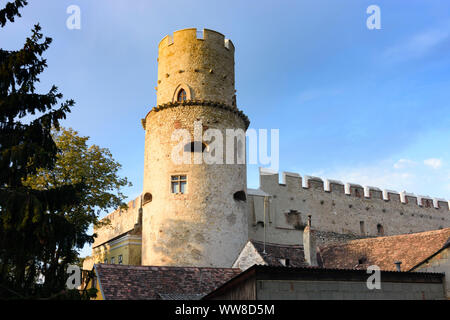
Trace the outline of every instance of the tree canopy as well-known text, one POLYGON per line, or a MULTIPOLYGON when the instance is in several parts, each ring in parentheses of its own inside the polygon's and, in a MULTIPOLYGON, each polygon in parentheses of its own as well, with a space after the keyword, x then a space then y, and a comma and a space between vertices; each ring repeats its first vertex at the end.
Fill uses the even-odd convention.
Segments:
MULTIPOLYGON (((0 299, 45 298, 60 296, 65 293, 72 298, 74 293, 66 291, 67 265, 77 262, 77 250, 83 247, 85 243, 92 242, 92 237, 86 233, 89 223, 95 223, 98 210, 119 204, 123 196, 119 192, 115 194, 111 191, 127 184, 126 179, 119 179, 117 173, 120 167, 112 158, 108 150, 94 146, 87 148, 86 143, 87 138, 78 137, 74 131, 64 129, 59 133, 60 121, 64 119, 74 105, 74 100, 62 100, 63 96, 54 85, 45 93, 36 92, 35 84, 39 81, 39 76, 48 66, 43 54, 52 42, 51 38, 44 38, 40 27, 37 23, 21 49, 9 51, 0 48, 0 299)), ((28 3, 23 0, 8 2, 0 12, 0 28, 20 16, 20 9, 28 3)))

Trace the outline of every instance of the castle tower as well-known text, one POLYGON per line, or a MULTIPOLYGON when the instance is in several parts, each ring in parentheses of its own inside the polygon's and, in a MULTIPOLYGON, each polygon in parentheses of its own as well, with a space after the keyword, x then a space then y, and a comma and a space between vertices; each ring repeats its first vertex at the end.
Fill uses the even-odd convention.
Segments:
MULTIPOLYGON (((227 163, 227 149, 223 148, 223 163, 205 163, 203 156, 209 152, 216 157, 216 151, 212 152, 215 139, 202 139, 198 132, 206 133, 208 129, 215 129, 223 135, 223 147, 226 143, 227 129, 244 132, 249 124, 248 118, 236 107, 234 80, 234 45, 220 33, 210 30, 183 29, 163 38, 159 45, 157 92, 157 106, 151 109, 142 122, 145 132, 145 154, 142 241, 142 265, 196 266, 209 267, 230 267, 249 238, 246 211, 246 164, 237 162, 238 155, 233 155, 234 163, 227 163), (191 163, 179 163, 173 160, 174 150, 181 145, 191 163), (173 139, 174 131, 189 132, 188 142, 179 136, 173 139)), ((233 153, 243 152, 245 160, 245 135, 244 140, 232 139, 234 143, 233 153)))

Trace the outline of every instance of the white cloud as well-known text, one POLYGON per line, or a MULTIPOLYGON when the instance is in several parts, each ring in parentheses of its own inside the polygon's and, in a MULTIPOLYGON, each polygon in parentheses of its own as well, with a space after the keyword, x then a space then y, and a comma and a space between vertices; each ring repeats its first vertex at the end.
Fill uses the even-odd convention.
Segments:
POLYGON ((425 160, 424 159, 424 164, 434 169, 439 169, 442 165, 442 161, 443 160, 434 158, 430 158, 425 160))
POLYGON ((393 167, 396 169, 400 169, 412 167, 416 165, 417 163, 411 160, 407 159, 401 159, 394 163, 393 167))
POLYGON ((340 180, 345 183, 348 182, 377 187, 384 189, 396 190, 400 192, 405 190, 412 193, 419 194, 426 194, 434 197, 450 199, 450 191, 448 182, 450 174, 449 170, 442 168, 438 170, 424 170, 425 165, 432 165, 440 167, 443 162, 439 159, 431 159, 425 160, 422 165, 412 160, 405 159, 401 159, 396 162, 388 160, 383 161, 370 165, 354 167, 340 167, 332 169, 321 170, 317 175, 324 178, 340 180))
POLYGON ((386 49, 383 55, 386 58, 392 61, 397 61, 420 58, 431 52, 444 42, 450 39, 450 26, 442 27, 428 30, 414 35, 405 41, 386 49))

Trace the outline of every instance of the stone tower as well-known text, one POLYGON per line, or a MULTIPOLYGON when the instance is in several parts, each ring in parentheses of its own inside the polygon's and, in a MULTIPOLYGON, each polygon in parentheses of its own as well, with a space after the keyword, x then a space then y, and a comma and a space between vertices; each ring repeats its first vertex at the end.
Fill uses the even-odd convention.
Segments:
MULTIPOLYGON (((159 44, 157 91, 157 105, 149 111, 142 123, 145 130, 145 158, 142 227, 142 265, 153 265, 220 267, 230 267, 248 239, 248 230, 246 204, 246 165, 242 163, 227 163, 227 151, 223 148, 223 163, 206 164, 202 157, 210 151, 215 139, 208 140, 199 138, 198 132, 206 133, 208 129, 217 129, 223 136, 223 147, 226 144, 226 129, 245 131, 249 124, 248 118, 236 107, 234 67, 234 47, 232 42, 216 31, 209 30, 183 29, 163 38, 159 44), (186 143, 182 149, 192 163, 176 163, 172 156, 174 148, 186 143), (190 140, 172 139, 175 130, 189 132, 190 140)), ((232 139, 235 144, 233 152, 243 152, 245 160, 245 135, 244 140, 232 139)))

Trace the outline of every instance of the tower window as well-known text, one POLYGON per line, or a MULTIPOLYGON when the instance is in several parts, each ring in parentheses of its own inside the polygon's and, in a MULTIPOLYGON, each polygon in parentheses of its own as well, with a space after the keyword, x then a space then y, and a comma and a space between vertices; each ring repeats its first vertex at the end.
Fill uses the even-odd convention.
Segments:
POLYGON ((144 204, 148 203, 152 201, 152 194, 150 193, 145 193, 144 197, 143 198, 143 204, 144 204))
POLYGON ((123 257, 124 256, 120 255, 118 257, 118 264, 123 264, 123 257))
POLYGON ((186 96, 187 98, 186 91, 183 89, 181 89, 178 93, 177 97, 177 101, 180 102, 186 101, 186 96))
POLYGON ((246 195, 244 191, 243 190, 235 192, 233 196, 234 200, 239 201, 246 201, 246 195))
POLYGON ((184 146, 184 151, 187 152, 203 152, 207 147, 207 145, 206 144, 199 141, 192 141, 184 146))
POLYGON ((186 175, 173 175, 175 176, 171 176, 171 192, 175 194, 182 194, 186 193, 187 177, 186 175))
POLYGON ((111 257, 111 264, 115 264, 115 257, 111 257))
POLYGON ((384 229, 382 225, 381 224, 377 224, 377 232, 379 236, 383 236, 384 234, 384 229))

